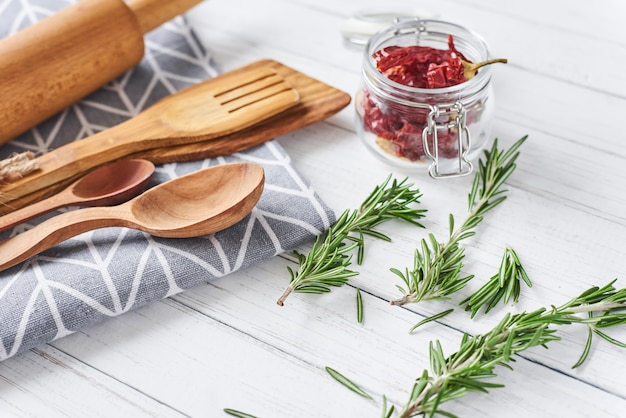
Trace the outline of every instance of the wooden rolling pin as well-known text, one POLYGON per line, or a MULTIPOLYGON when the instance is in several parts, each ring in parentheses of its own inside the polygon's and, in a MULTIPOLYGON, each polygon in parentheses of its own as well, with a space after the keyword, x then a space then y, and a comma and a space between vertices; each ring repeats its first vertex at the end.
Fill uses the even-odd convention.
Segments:
POLYGON ((83 0, 5 39, 0 42, 0 125, 0 145, 5 143, 69 106, 140 63, 144 53, 143 35, 201 2, 203 0, 135 0, 125 3, 121 0, 83 0))

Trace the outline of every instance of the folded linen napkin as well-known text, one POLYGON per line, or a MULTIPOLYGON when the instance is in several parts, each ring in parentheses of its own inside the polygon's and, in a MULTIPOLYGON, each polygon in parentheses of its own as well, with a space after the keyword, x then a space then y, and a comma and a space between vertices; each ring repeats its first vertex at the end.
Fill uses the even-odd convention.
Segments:
MULTIPOLYGON (((157 167, 150 186, 208 166, 238 161, 250 161, 262 164, 265 168, 266 182, 264 193, 252 213, 236 225, 213 235, 189 239, 163 239, 125 228, 107 228, 83 234, 65 242, 19 265, 0 273, 0 360, 149 303, 172 295, 216 277, 220 277, 293 248, 323 232, 334 220, 334 214, 292 165, 288 156, 276 141, 272 141, 242 153, 194 162, 165 164, 157 167)), ((27 151, 40 154, 71 141, 80 139, 124 121, 174 91, 216 75, 218 71, 210 56, 198 42, 183 18, 179 17, 147 35, 145 57, 139 66, 80 102, 0 148, 0 158, 27 151)), ((5 37, 75 2, 52 0, 8 0, 0 3, 0 39, 5 37)), ((41 221, 35 220, 0 235, 4 239, 41 221)))

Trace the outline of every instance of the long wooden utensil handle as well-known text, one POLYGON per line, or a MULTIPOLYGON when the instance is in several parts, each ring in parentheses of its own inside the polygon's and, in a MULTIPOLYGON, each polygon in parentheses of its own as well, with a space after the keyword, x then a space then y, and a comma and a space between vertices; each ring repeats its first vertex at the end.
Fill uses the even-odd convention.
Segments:
POLYGON ((150 130, 151 122, 148 118, 144 118, 140 115, 121 124, 100 132, 84 139, 69 143, 51 152, 46 153, 37 158, 39 169, 23 178, 14 182, 4 185, 0 194, 0 203, 5 203, 10 206, 12 198, 16 196, 24 196, 74 177, 78 174, 83 174, 103 165, 125 157, 140 149, 148 149, 152 147, 144 144, 154 142, 154 138, 146 135, 150 130))
POLYGON ((15 265, 60 243, 85 232, 100 228, 115 226, 133 226, 126 214, 129 209, 125 206, 99 208, 98 207, 82 209, 64 213, 51 218, 35 227, 6 240, 0 243, 0 271, 4 270, 15 265))
POLYGON ((128 3, 128 6, 134 13, 141 29, 144 34, 158 27, 164 23, 192 8, 194 6, 202 2, 202 0, 133 0, 128 3))
POLYGON ((7 214, 0 217, 0 232, 4 231, 17 225, 28 221, 42 214, 64 206, 71 200, 67 198, 67 193, 61 193, 54 195, 47 199, 42 200, 26 206, 20 209, 7 214))

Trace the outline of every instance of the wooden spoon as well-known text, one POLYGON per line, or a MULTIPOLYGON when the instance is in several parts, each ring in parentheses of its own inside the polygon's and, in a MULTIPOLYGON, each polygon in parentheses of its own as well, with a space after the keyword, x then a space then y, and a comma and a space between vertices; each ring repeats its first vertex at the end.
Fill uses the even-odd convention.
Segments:
POLYGON ((264 171, 262 166, 252 163, 233 163, 208 168, 180 177, 157 186, 127 202, 116 206, 86 208, 64 213, 50 219, 29 230, 0 243, 0 271, 15 265, 59 243, 77 235, 95 229, 114 226, 132 228, 160 237, 179 238, 200 236, 223 230, 244 218, 258 202, 264 187, 264 171))
POLYGON ((0 232, 56 209, 68 206, 107 206, 119 204, 132 198, 144 190, 148 183, 154 171, 154 164, 148 160, 138 159, 130 159, 128 160, 119 160, 115 162, 101 167, 87 174, 59 193, 43 200, 4 216, 0 217, 0 232))

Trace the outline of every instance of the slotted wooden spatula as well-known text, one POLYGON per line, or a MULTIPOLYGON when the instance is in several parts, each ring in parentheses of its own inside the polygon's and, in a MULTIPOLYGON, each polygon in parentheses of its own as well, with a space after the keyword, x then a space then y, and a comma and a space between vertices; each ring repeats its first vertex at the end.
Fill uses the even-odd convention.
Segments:
MULTIPOLYGON (((242 67, 247 71, 263 72, 271 71, 281 76, 299 95, 298 103, 277 115, 243 129, 210 140, 169 147, 161 147, 138 152, 129 157, 146 159, 156 164, 191 161, 227 155, 243 151, 278 137, 326 119, 344 109, 351 102, 351 96, 346 93, 274 60, 260 60, 242 67)), ((0 214, 6 214, 58 193, 82 175, 59 182, 30 194, 16 199, 3 196, 0 187, 0 214)))
POLYGON ((299 93, 289 86, 280 75, 270 69, 248 68, 244 67, 182 90, 163 99, 135 117, 121 124, 82 140, 76 141, 44 154, 37 159, 40 170, 30 174, 19 180, 0 187, 0 202, 10 206, 10 201, 58 183, 99 166, 136 153, 157 148, 185 145, 220 137, 244 129, 276 115, 297 104, 299 100, 299 93))

